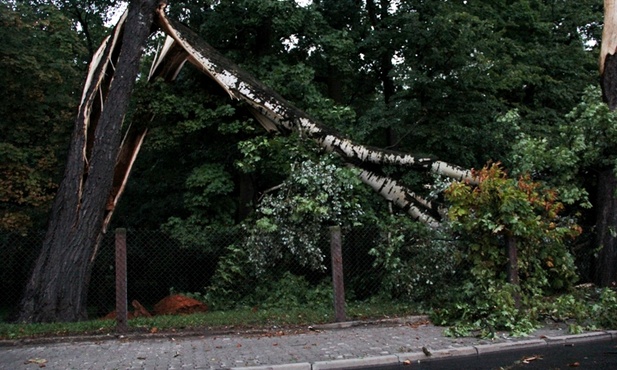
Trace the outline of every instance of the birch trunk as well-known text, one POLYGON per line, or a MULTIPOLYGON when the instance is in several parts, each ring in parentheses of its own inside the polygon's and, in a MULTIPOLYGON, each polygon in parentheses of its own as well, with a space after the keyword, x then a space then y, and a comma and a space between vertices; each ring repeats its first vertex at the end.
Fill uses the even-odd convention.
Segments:
POLYGON ((424 157, 419 158, 409 154, 361 145, 352 142, 310 117, 220 54, 191 30, 177 21, 168 18, 160 7, 157 13, 159 25, 170 38, 155 62, 153 72, 162 69, 172 69, 177 73, 186 60, 195 65, 220 85, 232 98, 244 101, 251 107, 258 120, 266 130, 285 133, 294 131, 314 141, 325 150, 336 153, 351 164, 364 163, 382 165, 391 164, 430 171, 459 180, 474 181, 471 172, 454 165, 424 157))
POLYGON ((180 23, 166 17, 163 8, 158 8, 157 19, 160 26, 168 36, 162 49, 155 60, 151 69, 151 75, 166 74, 169 81, 174 79, 187 61, 193 64, 215 81, 233 98, 247 103, 257 120, 267 131, 282 133, 298 132, 301 136, 312 140, 325 150, 337 154, 350 165, 363 169, 360 178, 382 196, 405 210, 415 219, 434 227, 439 225, 440 214, 434 206, 393 180, 366 169, 387 165, 396 165, 418 170, 429 171, 461 181, 475 182, 471 172, 454 165, 424 157, 418 158, 410 154, 361 145, 343 137, 307 115, 223 56, 192 31, 180 23))

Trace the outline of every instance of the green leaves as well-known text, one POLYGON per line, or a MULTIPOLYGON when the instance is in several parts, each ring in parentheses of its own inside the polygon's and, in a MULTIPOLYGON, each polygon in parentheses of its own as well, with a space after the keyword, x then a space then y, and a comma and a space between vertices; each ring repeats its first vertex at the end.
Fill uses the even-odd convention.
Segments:
POLYGON ((547 137, 536 137, 521 132, 509 157, 516 174, 529 173, 538 178, 559 189, 560 197, 564 203, 585 208, 591 207, 587 188, 592 187, 593 174, 607 168, 616 168, 617 158, 617 117, 602 101, 600 89, 596 86, 590 86, 585 91, 579 104, 572 109, 565 117, 567 121, 558 127, 555 134, 547 137))
POLYGON ((77 92, 82 79, 83 65, 78 64, 84 53, 76 34, 71 28, 71 21, 53 6, 17 2, 0 4, 0 83, 4 97, 0 101, 0 217, 0 229, 15 230, 26 232, 35 222, 39 228, 43 226, 47 207, 54 194, 60 169, 57 159, 65 151, 79 96, 77 92))
POLYGON ((245 245, 252 250, 253 259, 259 264, 272 264, 284 258, 293 258, 301 264, 316 269, 324 269, 322 263, 324 256, 318 236, 323 234, 329 225, 337 225, 350 226, 354 223, 361 220, 364 213, 359 195, 360 181, 352 170, 336 167, 333 157, 325 155, 316 160, 300 155, 291 162, 291 172, 287 180, 263 196, 256 210, 255 223, 245 225, 250 235, 245 245))
POLYGON ((447 322, 454 322, 463 318, 463 324, 482 329, 488 335, 499 329, 504 329, 517 333, 524 333, 534 328, 533 320, 528 311, 533 310, 539 297, 553 291, 570 287, 577 278, 573 258, 566 245, 566 241, 579 235, 581 229, 569 220, 558 215, 564 207, 558 200, 556 191, 531 180, 529 176, 522 176, 518 180, 509 178, 499 164, 492 164, 475 173, 480 181, 477 187, 455 182, 446 192, 446 199, 450 204, 449 217, 453 231, 459 235, 460 267, 469 269, 467 273, 461 273, 461 278, 469 284, 462 285, 466 288, 451 298, 453 307, 446 311, 436 311, 436 317, 447 322), (515 238, 518 257, 517 273, 521 286, 510 285, 506 280, 506 267, 509 262, 509 256, 506 252, 506 238, 515 238), (519 295, 523 307, 515 307, 514 294, 519 295))
POLYGON ((232 192, 235 187, 230 175, 221 164, 205 164, 194 169, 186 181, 187 188, 196 192, 187 194, 186 203, 188 207, 209 207, 218 198, 223 197, 232 192))
POLYGON ((380 277, 382 293, 389 299, 397 299, 409 302, 421 302, 429 306, 433 304, 440 305, 440 301, 450 289, 459 256, 455 245, 449 236, 447 229, 432 229, 423 224, 413 221, 405 214, 389 214, 381 217, 373 222, 379 227, 376 231, 375 245, 368 253, 376 258, 373 264, 375 275, 380 277))

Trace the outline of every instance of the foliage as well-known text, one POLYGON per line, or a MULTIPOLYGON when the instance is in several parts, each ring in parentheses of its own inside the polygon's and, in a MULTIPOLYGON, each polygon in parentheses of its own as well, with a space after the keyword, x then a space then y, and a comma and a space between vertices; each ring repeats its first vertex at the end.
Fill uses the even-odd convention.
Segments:
POLYGON ((81 77, 83 66, 77 63, 83 53, 72 30, 70 21, 51 5, 36 6, 25 2, 0 3, 0 84, 3 90, 3 98, 0 102, 0 213, 0 229, 25 232, 37 221, 40 225, 55 191, 60 168, 57 158, 64 151, 73 115, 77 104, 76 93, 81 77))
POLYGON ((565 294, 554 297, 549 297, 543 300, 538 305, 538 314, 543 320, 567 324, 569 332, 574 333, 579 333, 585 330, 609 329, 613 329, 617 327, 617 292, 609 288, 582 287, 565 294))
MULTIPOLYGON (((614 148, 617 143, 617 117, 602 100, 600 88, 596 86, 588 86, 583 95, 580 102, 565 116, 567 121, 558 127, 556 135, 541 138, 530 135, 521 130, 514 146, 509 160, 517 173, 531 173, 534 177, 545 181, 551 185, 559 188, 561 198, 566 204, 579 205, 584 208, 591 207, 588 191, 589 182, 593 181, 593 174, 605 168, 617 168, 617 153, 614 148)), ((513 125, 517 125, 521 122, 516 112, 512 112, 507 120, 513 125)))
MULTIPOLYGON (((607 242, 593 243, 594 233, 600 229, 599 223, 605 215, 601 210, 604 205, 596 198, 603 192, 608 190, 600 190, 601 174, 615 172, 617 168, 617 154, 615 150, 617 143, 617 117, 602 100, 600 88, 596 86, 589 86, 578 103, 566 116, 566 121, 556 129, 553 135, 537 137, 521 129, 508 159, 517 174, 528 172, 536 179, 542 181, 559 190, 560 197, 567 206, 566 213, 577 218, 585 231, 584 237, 578 243, 574 251, 582 280, 590 281, 595 272, 593 260, 597 258, 598 246, 607 242)), ((510 114, 510 124, 517 126, 521 122, 517 114, 510 114)))
POLYGON ((393 129, 402 137, 401 146, 417 152, 428 153, 463 166, 477 168, 487 161, 501 159, 507 154, 516 134, 514 128, 493 118, 513 109, 518 109, 521 126, 527 131, 546 136, 553 128, 564 121, 564 117, 577 102, 585 86, 595 82, 597 73, 596 58, 593 52, 582 44, 589 40, 599 40, 598 29, 593 27, 602 16, 599 4, 593 1, 552 3, 517 1, 508 4, 486 1, 464 2, 417 2, 403 2, 393 17, 390 38, 397 40, 396 32, 404 38, 398 55, 401 59, 394 72, 397 89, 391 109, 372 116, 392 117, 393 129), (404 37, 412 33, 417 37, 404 37))
POLYGON ((556 190, 542 187, 540 183, 532 181, 529 176, 521 177, 517 180, 509 179, 499 164, 493 164, 475 172, 480 184, 474 187, 460 182, 453 184, 446 192, 446 198, 451 204, 448 214, 455 232, 461 232, 461 238, 467 249, 465 253, 474 267, 473 274, 479 277, 496 278, 504 275, 500 268, 505 265, 504 236, 512 236, 516 237, 519 256, 519 273, 522 279, 523 290, 533 291, 550 287, 558 289, 569 286, 576 277, 571 257, 566 248, 564 241, 580 234, 580 228, 569 219, 558 217, 564 206, 558 201, 556 190), (486 272, 487 268, 494 271, 486 272))
POLYGON ((450 289, 450 281, 454 276, 458 254, 456 248, 445 229, 434 230, 420 223, 410 220, 408 215, 392 214, 380 221, 380 235, 376 244, 368 253, 376 258, 374 262, 375 273, 381 279, 381 289, 391 299, 414 302, 422 302, 429 305, 438 301, 441 296, 450 289))
POLYGON ((598 303, 593 305, 590 316, 597 324, 599 326, 606 329, 613 329, 617 328, 617 293, 615 290, 608 288, 601 289, 601 291, 598 303))
MULTIPOLYGON (((505 330, 516 336, 525 335, 534 330, 539 325, 532 309, 523 310, 516 308, 514 297, 519 291, 514 285, 495 282, 490 282, 482 287, 476 287, 472 281, 466 281, 458 292, 451 292, 453 299, 445 305, 434 310, 431 314, 431 319, 438 325, 449 325, 445 335, 456 336, 468 336, 473 333, 482 337, 494 337, 497 330, 505 330)), ((532 301, 538 297, 533 297, 528 300, 532 301)))
POLYGON ((312 287, 304 277, 285 272, 278 281, 274 281, 269 285, 258 286, 255 292, 255 297, 259 299, 256 303, 259 307, 270 308, 291 308, 310 307, 323 309, 332 307, 333 301, 332 285, 327 279, 312 287))
POLYGON ((232 309, 239 307, 286 308, 331 306, 332 294, 331 283, 324 281, 318 284, 310 284, 303 276, 295 275, 290 272, 279 269, 260 271, 250 257, 250 251, 243 247, 229 245, 218 263, 210 284, 203 292, 198 294, 198 298, 202 300, 215 310, 232 309))
POLYGON ((226 249, 225 253, 220 259, 217 265, 211 284, 205 288, 202 300, 212 307, 217 310, 227 309, 241 306, 254 291, 256 280, 256 270, 254 265, 249 261, 249 252, 243 248, 233 245, 229 245, 226 249))
POLYGON ((92 57, 98 46, 109 30, 104 23, 111 21, 111 18, 119 12, 123 6, 122 2, 117 0, 26 0, 34 6, 52 5, 62 12, 67 18, 71 20, 72 27, 79 39, 81 46, 88 51, 83 56, 83 62, 87 63, 92 57))
POLYGON ((364 213, 361 196, 362 191, 355 190, 361 186, 354 170, 337 167, 332 156, 322 156, 316 160, 306 157, 296 158, 291 164, 291 172, 289 178, 276 188, 274 193, 265 194, 257 207, 253 224, 246 224, 249 235, 245 245, 251 252, 251 259, 261 266, 275 263, 287 256, 297 260, 301 265, 316 269, 323 269, 324 251, 320 248, 318 235, 322 235, 326 227, 336 225, 351 226, 360 222, 364 213))
POLYGON ((521 177, 517 180, 509 178, 498 164, 492 164, 475 173, 479 181, 477 187, 462 183, 454 183, 446 192, 446 198, 450 203, 449 216, 454 233, 458 233, 462 266, 468 266, 468 272, 461 274, 461 290, 454 294, 449 306, 436 312, 436 317, 443 323, 461 319, 475 327, 481 327, 489 333, 502 329, 523 333, 532 329, 536 309, 535 303, 538 298, 549 292, 570 287, 577 277, 572 257, 568 250, 565 241, 580 234, 580 228, 566 218, 558 217, 563 207, 554 189, 546 188, 526 177, 521 177), (515 237, 518 254, 518 269, 520 287, 507 283, 506 268, 508 261, 505 245, 507 237, 515 237), (515 296, 520 296, 521 308, 517 307, 515 296))

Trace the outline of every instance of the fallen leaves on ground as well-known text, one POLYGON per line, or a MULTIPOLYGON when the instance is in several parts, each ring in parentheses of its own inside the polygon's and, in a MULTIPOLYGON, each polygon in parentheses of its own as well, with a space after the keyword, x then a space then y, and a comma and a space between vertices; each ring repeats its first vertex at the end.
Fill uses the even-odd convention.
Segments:
POLYGON ((36 364, 40 366, 38 367, 46 367, 47 360, 46 359, 38 358, 31 358, 33 359, 29 359, 23 363, 26 364, 36 364))
POLYGON ((421 326, 431 325, 430 324, 432 323, 428 320, 417 320, 419 321, 409 322, 408 321, 407 325, 415 329, 421 326))
POLYGON ((536 355, 532 356, 526 357, 522 359, 522 363, 527 364, 533 361, 540 360, 543 358, 541 357, 543 356, 536 355))

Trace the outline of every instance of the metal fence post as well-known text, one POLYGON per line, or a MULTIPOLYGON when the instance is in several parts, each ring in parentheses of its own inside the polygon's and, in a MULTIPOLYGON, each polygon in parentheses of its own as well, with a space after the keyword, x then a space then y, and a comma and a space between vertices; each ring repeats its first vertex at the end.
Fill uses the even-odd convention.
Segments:
POLYGON ((334 293, 334 298, 335 322, 341 322, 346 320, 345 307, 344 279, 343 270, 342 244, 341 231, 341 226, 332 226, 330 229, 330 239, 332 268, 332 274, 334 293))
POLYGON ((116 273, 115 277, 116 285, 116 317, 117 323, 116 330, 119 332, 126 332, 128 328, 127 277, 126 233, 126 229, 120 228, 115 230, 115 269, 116 273))

